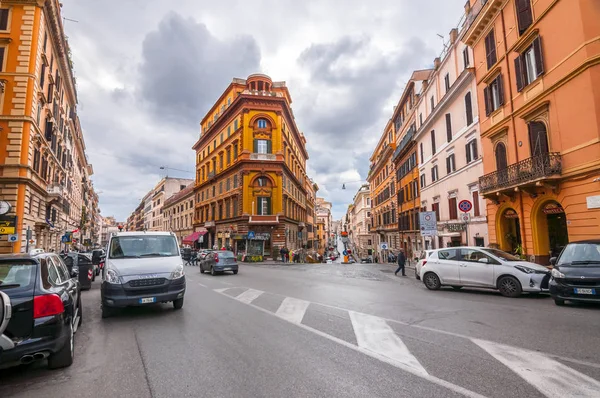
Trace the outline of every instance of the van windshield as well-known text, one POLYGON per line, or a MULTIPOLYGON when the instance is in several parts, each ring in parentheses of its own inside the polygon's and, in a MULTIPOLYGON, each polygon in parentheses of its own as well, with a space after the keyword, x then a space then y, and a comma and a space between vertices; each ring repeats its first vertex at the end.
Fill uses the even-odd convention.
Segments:
POLYGON ((123 258, 132 258, 170 256, 180 256, 176 240, 173 236, 167 235, 163 236, 159 235, 142 235, 140 236, 125 236, 113 237, 110 242, 109 257, 114 259, 123 258))

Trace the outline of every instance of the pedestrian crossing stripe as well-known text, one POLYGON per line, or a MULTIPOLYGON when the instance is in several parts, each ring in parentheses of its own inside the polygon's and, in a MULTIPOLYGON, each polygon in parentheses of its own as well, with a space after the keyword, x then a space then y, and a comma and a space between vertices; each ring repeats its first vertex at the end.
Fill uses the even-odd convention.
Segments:
MULTIPOLYGON (((356 339, 357 345, 302 323, 311 302, 289 297, 284 297, 278 309, 274 312, 253 304, 256 299, 270 293, 258 290, 238 287, 212 289, 218 293, 241 302, 263 312, 280 318, 335 342, 387 363, 436 384, 469 397, 485 397, 478 393, 430 374, 387 322, 403 323, 371 315, 320 304, 312 303, 321 306, 347 311, 356 339), (231 289, 246 289, 237 295, 227 294, 231 289)), ((547 397, 571 397, 598 398, 600 389, 600 381, 563 364, 550 355, 492 342, 437 330, 425 327, 429 331, 448 335, 467 340, 479 347, 493 360, 507 367, 520 378, 547 397), (566 384, 563 380, 570 380, 566 384)), ((572 360, 581 364, 595 367, 599 365, 572 360)))

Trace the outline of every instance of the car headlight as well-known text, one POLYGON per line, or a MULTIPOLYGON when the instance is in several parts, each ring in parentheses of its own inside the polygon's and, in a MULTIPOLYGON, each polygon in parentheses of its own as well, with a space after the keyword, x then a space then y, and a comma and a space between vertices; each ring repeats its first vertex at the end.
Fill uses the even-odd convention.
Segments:
POLYGON ((551 272, 552 277, 555 278, 565 278, 565 275, 562 273, 557 269, 553 269, 551 272))
POLYGON ((107 269, 105 273, 104 280, 105 282, 113 284, 120 284, 120 280, 118 275, 115 270, 111 269, 107 269))
POLYGON ((527 274, 531 274, 536 272, 536 270, 523 266, 519 265, 515 265, 514 267, 522 272, 526 273, 527 274))
POLYGON ((183 265, 178 265, 175 270, 171 273, 170 278, 172 280, 178 279, 184 276, 184 270, 183 265))

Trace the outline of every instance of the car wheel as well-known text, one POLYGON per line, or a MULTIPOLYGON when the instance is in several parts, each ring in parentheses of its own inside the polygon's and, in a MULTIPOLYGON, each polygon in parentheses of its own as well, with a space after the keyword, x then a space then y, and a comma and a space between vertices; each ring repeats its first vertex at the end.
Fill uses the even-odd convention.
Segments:
POLYGON ((415 278, 416 280, 420 280, 420 277, 416 269, 415 270, 415 278))
POLYGON ((424 275, 424 282, 426 286, 429 290, 436 290, 440 289, 441 285, 440 279, 439 278, 435 273, 431 272, 430 272, 424 275))
POLYGON ((453 289, 458 291, 459 290, 463 289, 462 288, 462 286, 452 286, 453 289))
POLYGON ((48 369, 57 369, 66 367, 71 366, 73 362, 74 350, 74 336, 73 325, 69 323, 68 330, 69 338, 63 347, 57 352, 49 356, 48 361, 48 369))
POLYGON ((96 273, 97 272, 93 271, 92 276, 92 282, 94 282, 96 278, 96 273))
POLYGON ((238 270, 234 270, 233 273, 235 275, 237 275, 238 274, 238 270))
POLYGON ((184 302, 184 298, 182 296, 182 298, 174 300, 173 303, 174 309, 177 310, 181 309, 183 306, 184 302))
POLYGON ((102 318, 108 318, 114 315, 115 310, 113 308, 103 305, 102 306, 102 318))
POLYGON ((517 297, 521 295, 522 289, 520 282, 515 278, 511 276, 506 276, 501 278, 498 282, 498 288, 500 292, 503 296, 513 298, 517 297))
POLYGON ((213 267, 211 265, 210 274, 213 276, 217 275, 216 274, 216 272, 215 272, 213 267))
POLYGON ((559 299, 554 299, 555 304, 558 306, 564 306, 565 304, 565 300, 559 299))

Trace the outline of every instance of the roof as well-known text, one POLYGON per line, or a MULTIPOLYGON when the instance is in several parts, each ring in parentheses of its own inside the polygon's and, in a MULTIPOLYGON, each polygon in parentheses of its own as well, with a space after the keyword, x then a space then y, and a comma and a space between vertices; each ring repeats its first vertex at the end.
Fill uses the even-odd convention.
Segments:
POLYGON ((175 235, 171 232, 165 231, 134 231, 130 232, 118 232, 113 234, 113 236, 118 236, 116 237, 125 236, 142 236, 146 235, 151 236, 164 236, 175 235))
POLYGON ((177 202, 187 195, 193 194, 194 190, 194 182, 191 182, 182 190, 176 193, 167 199, 164 204, 164 208, 172 204, 177 202))
POLYGON ((426 69, 422 70, 415 70, 411 76, 411 80, 416 81, 423 81, 428 80, 431 75, 433 74, 434 70, 435 69, 426 69))

